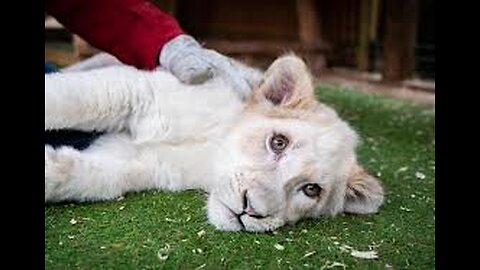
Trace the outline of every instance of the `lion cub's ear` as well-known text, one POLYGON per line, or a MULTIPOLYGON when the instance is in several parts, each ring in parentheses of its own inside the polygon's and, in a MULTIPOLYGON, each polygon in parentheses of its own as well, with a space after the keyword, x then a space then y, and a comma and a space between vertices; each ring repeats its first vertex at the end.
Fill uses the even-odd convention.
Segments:
POLYGON ((357 165, 355 165, 351 170, 348 177, 346 193, 345 195, 344 212, 349 213, 364 214, 375 213, 382 204, 384 199, 384 192, 382 186, 376 178, 367 173, 364 169, 357 165))
POLYGON ((254 93, 254 98, 256 102, 264 102, 274 106, 281 106, 291 108, 298 108, 305 107, 315 100, 311 76, 305 63, 298 57, 292 54, 289 54, 281 57, 274 61, 264 74, 264 80, 256 90, 254 93))

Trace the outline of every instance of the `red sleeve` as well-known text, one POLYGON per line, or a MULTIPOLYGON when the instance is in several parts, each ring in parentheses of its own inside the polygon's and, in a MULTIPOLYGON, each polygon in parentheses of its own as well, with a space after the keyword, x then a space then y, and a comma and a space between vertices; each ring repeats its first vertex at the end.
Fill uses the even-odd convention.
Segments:
POLYGON ((82 38, 95 47, 113 55, 123 62, 141 69, 153 69, 158 66, 158 57, 163 45, 183 32, 178 23, 173 17, 166 13, 150 2, 145 0, 50 0, 45 3, 46 12, 53 16, 68 29, 82 38))

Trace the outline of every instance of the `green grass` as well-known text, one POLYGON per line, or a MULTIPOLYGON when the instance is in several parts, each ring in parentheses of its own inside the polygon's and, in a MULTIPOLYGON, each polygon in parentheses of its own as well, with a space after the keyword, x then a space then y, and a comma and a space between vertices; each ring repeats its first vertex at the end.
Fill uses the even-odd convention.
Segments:
POLYGON ((324 102, 331 105, 361 134, 362 140, 358 150, 359 160, 371 173, 379 176, 386 190, 385 204, 378 214, 366 216, 342 215, 328 219, 303 221, 293 226, 286 226, 273 233, 222 232, 216 230, 206 221, 205 206, 205 194, 193 191, 174 193, 157 191, 128 194, 123 200, 96 204, 70 204, 45 206, 45 269, 194 269, 198 267, 205 269, 290 269, 308 268, 317 269, 339 269, 343 267, 331 267, 334 262, 345 264, 348 269, 435 269, 435 117, 433 109, 414 105, 396 100, 336 88, 318 87, 317 91, 319 98, 324 102), (376 250, 379 259, 369 260, 356 258, 341 249, 344 244, 358 250, 376 250), (160 255, 168 255, 167 260, 160 260, 157 255, 160 250, 160 255), (277 243, 285 247, 283 251, 275 248, 277 243), (426 178, 418 177, 417 172, 424 174, 426 178), (77 224, 69 223, 73 218, 77 224))

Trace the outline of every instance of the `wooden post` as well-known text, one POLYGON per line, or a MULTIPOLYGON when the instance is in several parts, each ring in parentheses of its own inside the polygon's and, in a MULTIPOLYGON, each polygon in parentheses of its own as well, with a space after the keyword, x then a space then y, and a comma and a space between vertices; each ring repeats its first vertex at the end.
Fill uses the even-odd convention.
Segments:
POLYGON ((369 66, 369 50, 370 32, 369 34, 370 28, 370 15, 371 0, 361 0, 360 6, 359 33, 358 38, 359 36, 357 51, 357 68, 361 71, 367 71, 369 66))
POLYGON ((380 6, 380 0, 370 0, 372 1, 371 5, 370 24, 370 31, 369 29, 370 35, 370 41, 374 41, 377 39, 378 29, 379 18, 380 6))
POLYGON ((398 81, 403 80, 412 76, 415 68, 415 49, 417 29, 418 13, 418 0, 385 0, 386 22, 386 26, 383 55, 383 79, 386 81, 398 81))
POLYGON ((299 38, 302 44, 309 48, 313 48, 315 44, 319 44, 321 42, 320 27, 320 21, 317 14, 316 4, 314 0, 296 0, 297 9, 297 13, 299 26, 299 38))
POLYGON ((320 19, 317 13, 317 2, 314 0, 296 0, 299 39, 303 48, 306 52, 309 64, 313 74, 320 74, 326 65, 326 60, 323 54, 315 50, 323 45, 321 25, 320 19))

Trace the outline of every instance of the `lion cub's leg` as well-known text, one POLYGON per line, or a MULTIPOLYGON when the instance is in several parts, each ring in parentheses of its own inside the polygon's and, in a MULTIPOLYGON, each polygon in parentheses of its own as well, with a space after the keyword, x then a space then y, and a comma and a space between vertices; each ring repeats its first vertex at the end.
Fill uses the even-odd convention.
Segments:
POLYGON ((116 134, 112 135, 104 135, 88 148, 81 151, 66 146, 55 149, 49 146, 45 146, 45 202, 70 201, 96 201, 109 200, 131 191, 137 191, 151 189, 160 189, 175 190, 184 189, 189 187, 184 181, 184 174, 177 164, 167 161, 161 148, 149 145, 143 147, 136 144, 126 135, 116 134))
POLYGON ((45 74, 45 130, 68 129, 74 129, 86 131, 118 131, 128 127, 129 120, 137 113, 141 113, 140 108, 148 109, 151 103, 153 93, 150 82, 153 73, 142 72, 128 67, 119 67, 79 72, 45 74))
POLYGON ((46 146, 45 149, 45 201, 50 202, 70 200, 77 201, 95 201, 112 199, 119 196, 128 190, 131 186, 129 182, 129 173, 134 170, 135 162, 129 163, 119 159, 104 157, 97 155, 86 154, 69 147, 63 147, 56 149, 46 146))

